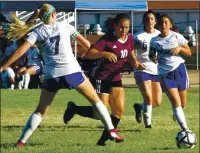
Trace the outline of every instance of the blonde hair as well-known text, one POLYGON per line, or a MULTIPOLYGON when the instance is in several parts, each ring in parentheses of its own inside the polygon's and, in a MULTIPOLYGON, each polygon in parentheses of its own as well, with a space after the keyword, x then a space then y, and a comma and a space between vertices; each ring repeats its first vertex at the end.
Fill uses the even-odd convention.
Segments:
POLYGON ((36 23, 36 21, 39 17, 44 23, 44 21, 49 20, 50 15, 55 9, 52 5, 48 4, 43 4, 40 9, 37 9, 34 13, 26 22, 22 21, 18 18, 14 12, 11 13, 12 19, 13 19, 13 23, 9 24, 9 28, 7 32, 7 36, 6 37, 11 40, 18 40, 25 36, 29 31, 33 29, 36 23))

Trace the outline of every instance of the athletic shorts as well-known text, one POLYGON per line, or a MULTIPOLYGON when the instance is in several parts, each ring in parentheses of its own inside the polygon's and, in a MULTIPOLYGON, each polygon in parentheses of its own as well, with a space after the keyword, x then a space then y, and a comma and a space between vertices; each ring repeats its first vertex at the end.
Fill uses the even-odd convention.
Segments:
POLYGON ((36 74, 39 74, 41 71, 41 67, 37 65, 31 65, 33 66, 28 66, 28 68, 32 67, 36 70, 36 74))
POLYGON ((189 89, 189 79, 185 65, 182 62, 176 69, 168 73, 160 78, 160 83, 163 91, 164 91, 171 88, 176 88, 179 90, 177 91, 182 91, 187 89, 188 87, 189 89))
POLYGON ((55 92, 62 88, 72 89, 75 88, 82 83, 85 79, 84 74, 81 72, 75 72, 77 73, 70 74, 63 76, 58 77, 49 79, 45 79, 43 84, 43 88, 44 88, 49 91, 54 92, 55 92))
POLYGON ((108 94, 110 93, 110 89, 113 87, 122 87, 122 83, 121 79, 120 81, 114 81, 102 80, 90 79, 91 82, 97 93, 101 93, 108 94))
POLYGON ((135 78, 136 84, 138 84, 144 81, 150 80, 154 82, 159 82, 158 75, 155 75, 149 74, 145 72, 134 72, 134 76, 135 78))

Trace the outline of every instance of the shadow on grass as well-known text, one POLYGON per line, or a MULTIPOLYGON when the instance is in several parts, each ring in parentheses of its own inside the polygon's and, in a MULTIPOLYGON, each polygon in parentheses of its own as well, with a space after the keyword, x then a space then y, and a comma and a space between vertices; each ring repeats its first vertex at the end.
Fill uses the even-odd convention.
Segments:
MULTIPOLYGON (((72 125, 67 125, 53 126, 39 125, 38 128, 39 131, 47 131, 45 130, 52 131, 67 131, 67 129, 77 129, 79 131, 103 131, 104 129, 104 127, 102 126, 92 127, 88 126, 72 125)), ((15 126, 2 126, 1 129, 3 131, 12 131, 16 129, 22 129, 25 127, 21 125, 17 125, 15 126)), ((121 131, 121 129, 118 131, 126 133, 127 132, 142 132, 142 130, 138 129, 122 129, 121 131)))
POLYGON ((152 148, 152 150, 176 150, 178 148, 167 147, 163 147, 165 148, 152 148))
MULTIPOLYGON (((0 144, 0 148, 8 149, 12 148, 16 148, 15 145, 15 143, 3 143, 5 144, 0 144)), ((25 148, 27 146, 33 146, 31 147, 38 146, 44 146, 44 144, 42 143, 29 143, 25 144, 25 148)))

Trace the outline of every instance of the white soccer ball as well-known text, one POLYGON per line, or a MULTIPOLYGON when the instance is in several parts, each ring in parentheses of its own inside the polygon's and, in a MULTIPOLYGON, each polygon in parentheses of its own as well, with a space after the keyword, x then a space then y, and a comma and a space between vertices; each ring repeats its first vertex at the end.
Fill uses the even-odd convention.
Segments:
POLYGON ((194 148, 196 144, 196 138, 195 134, 191 131, 187 130, 188 131, 182 131, 178 132, 177 136, 176 137, 176 144, 178 148, 184 148, 182 149, 189 148, 194 148))

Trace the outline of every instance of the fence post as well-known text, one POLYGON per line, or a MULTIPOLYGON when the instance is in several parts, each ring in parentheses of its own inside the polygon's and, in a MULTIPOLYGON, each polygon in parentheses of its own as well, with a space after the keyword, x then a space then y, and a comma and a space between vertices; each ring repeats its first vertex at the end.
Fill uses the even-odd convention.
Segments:
POLYGON ((197 65, 197 71, 199 66, 198 60, 199 48, 198 34, 198 20, 196 20, 196 51, 197 65))

